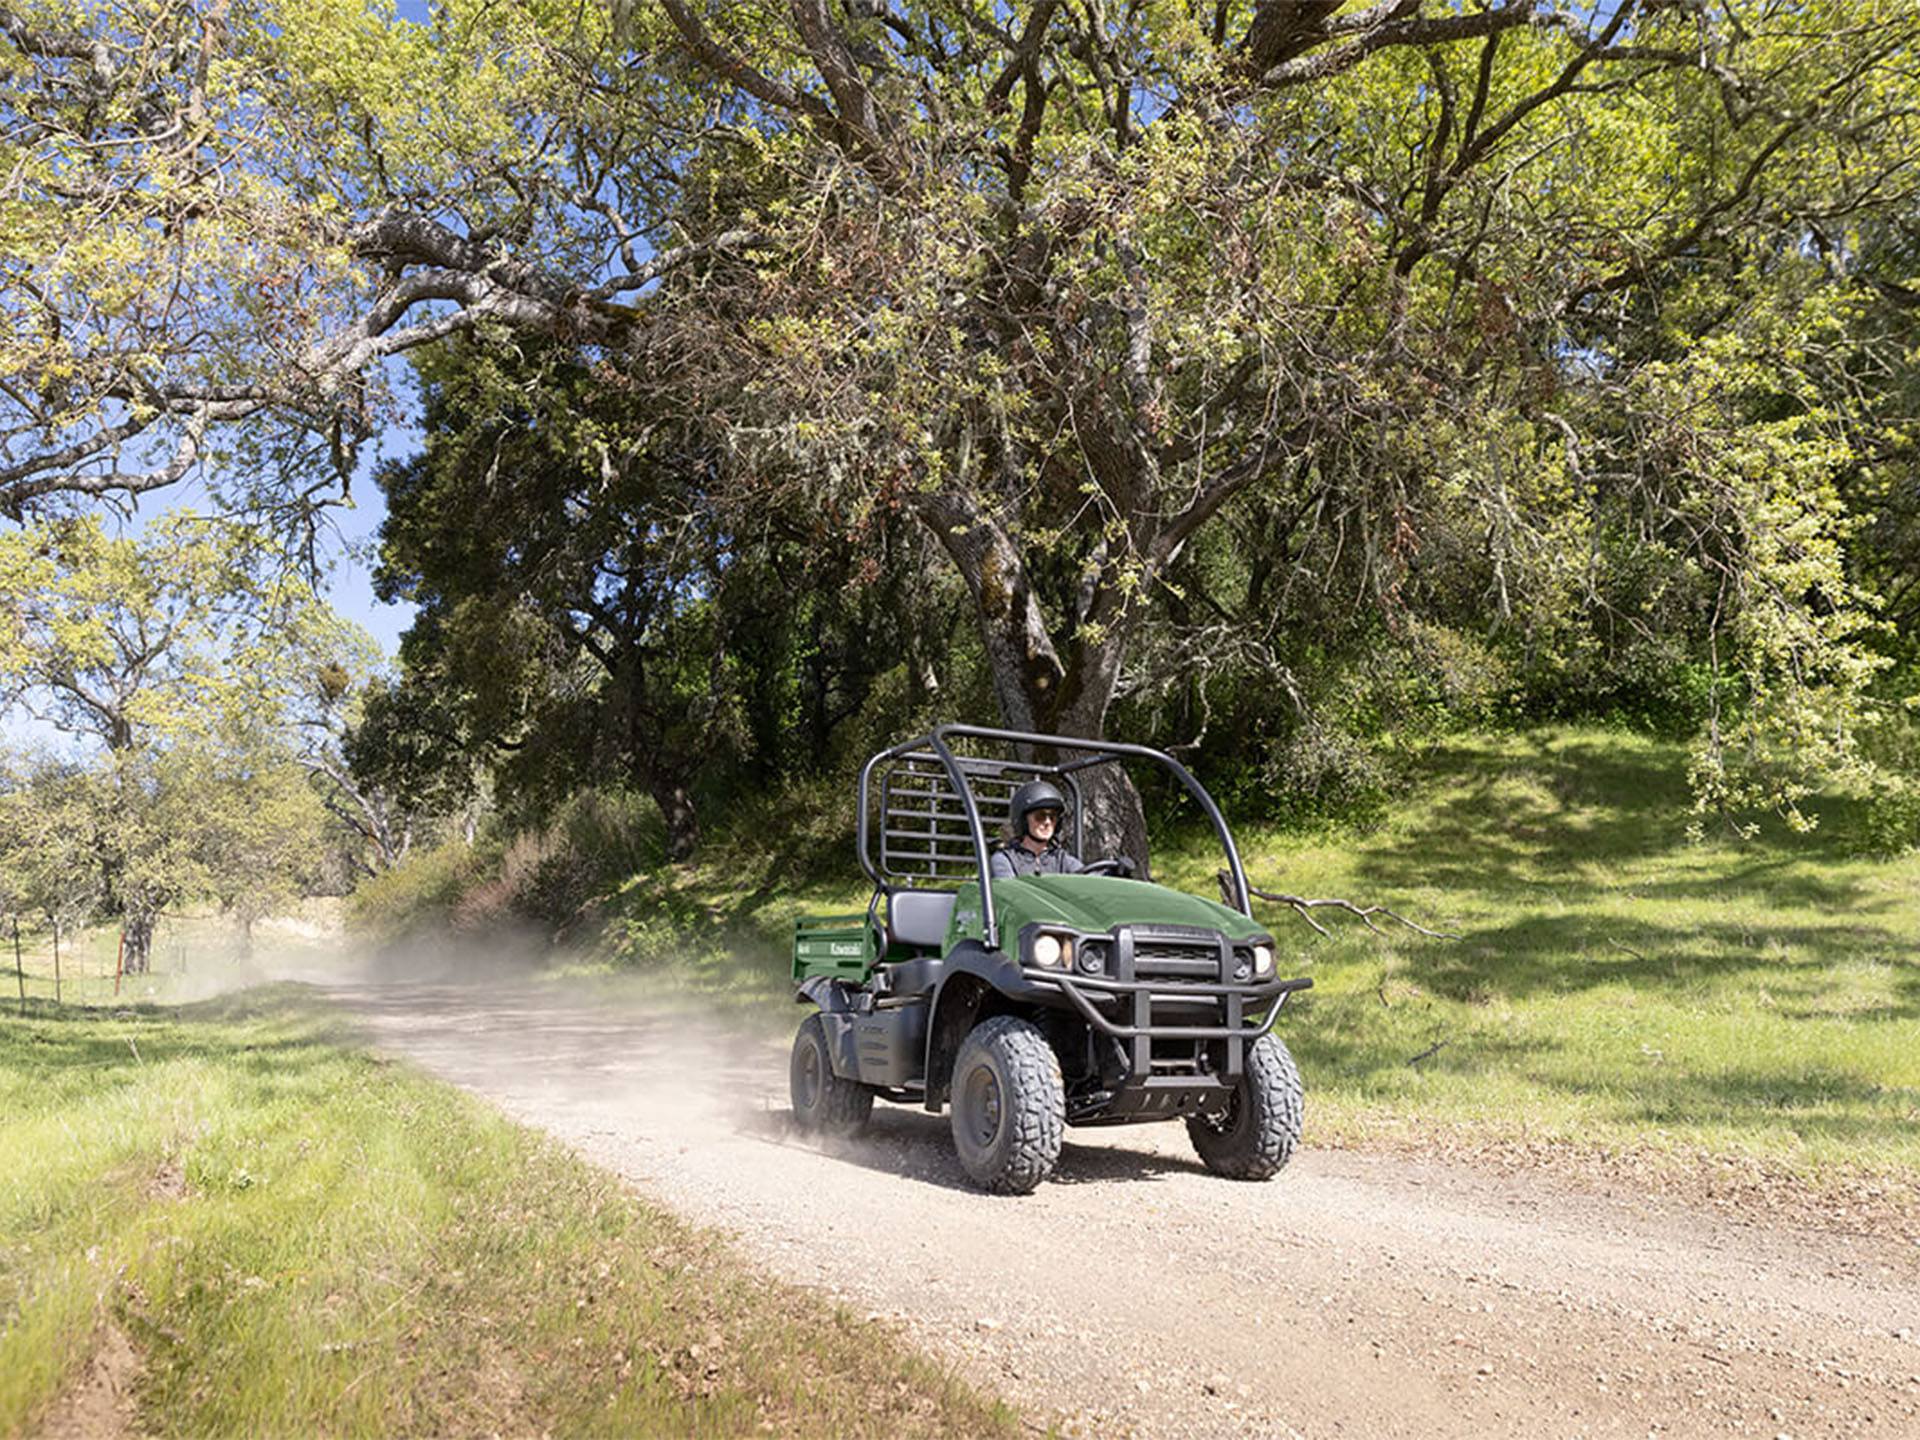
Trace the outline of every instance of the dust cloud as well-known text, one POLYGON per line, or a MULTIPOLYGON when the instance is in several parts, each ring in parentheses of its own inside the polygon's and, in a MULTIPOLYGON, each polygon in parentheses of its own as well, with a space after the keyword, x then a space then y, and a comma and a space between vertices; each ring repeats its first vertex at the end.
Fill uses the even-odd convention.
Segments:
POLYGON ((792 1030, 777 1004, 721 1007, 641 972, 597 972, 535 932, 449 935, 372 946, 354 945, 343 934, 324 947, 290 946, 262 955, 263 977, 311 985, 343 1008, 374 1044, 400 1051, 433 1072, 502 1100, 507 1111, 550 1128, 558 1115, 612 1127, 638 1124, 680 1153, 745 1134, 777 1143, 791 1142, 785 1063, 792 1030))

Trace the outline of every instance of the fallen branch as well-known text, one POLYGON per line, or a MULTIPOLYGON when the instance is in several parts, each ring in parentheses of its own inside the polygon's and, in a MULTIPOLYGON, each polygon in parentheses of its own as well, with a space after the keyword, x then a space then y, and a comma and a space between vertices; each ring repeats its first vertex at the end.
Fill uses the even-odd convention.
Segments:
MULTIPOLYGON (((1456 934, 1432 930, 1408 919, 1381 905, 1360 906, 1342 898, 1311 898, 1260 889, 1249 884, 1248 891, 1251 896, 1292 907, 1311 928, 1323 935, 1331 935, 1330 931, 1316 921, 1309 912, 1317 908, 1331 908, 1345 911, 1358 917, 1375 934, 1386 934, 1371 918, 1377 915, 1389 919, 1429 938, 1456 940, 1462 937, 1456 934)), ((1233 903, 1230 877, 1226 871, 1219 871, 1217 877, 1223 897, 1229 905, 1233 903)))
POLYGON ((1406 1062, 1409 1067, 1416 1068, 1423 1062, 1436 1054, 1450 1043, 1450 1039, 1443 1039, 1436 1042, 1418 1054, 1412 1057, 1406 1062))

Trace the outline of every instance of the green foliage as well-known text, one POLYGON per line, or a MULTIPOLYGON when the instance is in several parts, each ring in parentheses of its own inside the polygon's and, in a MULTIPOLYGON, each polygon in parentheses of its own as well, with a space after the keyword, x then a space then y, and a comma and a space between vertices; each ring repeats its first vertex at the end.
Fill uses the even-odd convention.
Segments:
MULTIPOLYGON (((1513 27, 1489 12, 1471 38, 1409 21, 1323 53, 1313 17, 1254 17, 1239 50, 1222 43, 1247 16, 1223 11, 1212 35, 1169 6, 1049 14, 1022 60, 920 53, 899 63, 944 104, 917 111, 878 85, 867 97, 885 123, 848 157, 876 180, 870 191, 775 170, 779 194, 735 197, 746 213, 806 239, 808 263, 732 270, 728 313, 750 313, 713 400, 760 420, 741 436, 759 466, 799 466, 828 505, 874 504, 910 476, 915 503, 970 586, 1007 720, 1100 728, 1111 697, 1179 682, 1229 625, 1258 636, 1244 669, 1305 703, 1309 665, 1366 667, 1365 646, 1424 625, 1479 640, 1525 698, 1584 691, 1594 708, 1641 707, 1671 725, 1715 719, 1697 771, 1704 808, 1794 807, 1804 781, 1854 765, 1871 601, 1847 575, 1832 497, 1860 442, 1834 407, 1861 390, 1827 363, 1859 300, 1861 276, 1804 258, 1806 216, 1883 215, 1882 179, 1911 137, 1891 59, 1912 36, 1899 26, 1864 62, 1836 36, 1884 19, 1872 4, 1831 6, 1832 29, 1810 32, 1758 6, 1694 17, 1627 4, 1573 26, 1513 27), (1023 97, 1021 122, 986 166, 962 138, 997 120, 983 93, 1023 97), (1232 564, 1196 555, 1221 504, 1251 525, 1232 564), (1253 80, 1240 68, 1267 42, 1287 57, 1253 80), (1168 99, 1145 115, 1131 104, 1137 83, 1168 99), (1719 79, 1677 58, 1707 45, 1719 79), (902 188, 921 224, 888 223, 902 188), (1101 107, 1060 103, 1057 93, 1104 96, 1101 107), (1146 634, 1165 612, 1186 635, 1146 634), (1688 672, 1719 671, 1703 696, 1688 672)), ((727 43, 787 74, 765 34, 778 19, 713 19, 727 43)), ((1336 714, 1301 719, 1303 733, 1365 734, 1336 714)), ((830 68, 797 32, 785 54, 830 68)))
POLYGON ((1905 696, 1901 693, 1915 688, 1911 671, 1892 671, 1881 688, 1882 700, 1869 739, 1869 752, 1876 769, 1859 791, 1860 817, 1850 836, 1857 854, 1889 856, 1920 848, 1920 695, 1905 696))
POLYGON ((57 889, 76 895, 93 892, 127 925, 130 970, 141 970, 156 916, 182 899, 214 896, 244 927, 318 884, 317 858, 328 849, 322 801, 294 747, 307 704, 328 691, 322 676, 344 670, 360 637, 330 613, 308 586, 276 565, 277 549, 258 528, 176 513, 159 519, 136 536, 114 535, 99 517, 48 520, 0 534, 0 709, 40 717, 85 745, 65 771, 39 766, 44 783, 27 783, 12 798, 28 830, 61 837, 37 849, 39 906, 57 889))
MULTIPOLYGON (((417 809, 462 807, 489 784, 521 824, 612 773, 652 794, 677 857, 730 795, 818 770, 899 664, 910 682, 895 715, 963 691, 1021 727, 1244 737, 1231 772, 1287 810, 1368 802, 1392 785, 1393 751, 1459 725, 1603 713, 1693 740, 1700 823, 1743 826, 1760 810, 1802 826, 1820 786, 1870 787, 1879 661, 1911 659, 1920 604, 1915 473, 1915 12, 1888 0, 1530 7, 1044 5, 1011 28, 969 3, 833 7, 438 2, 415 24, 380 6, 244 0, 219 8, 42 0, 7 30, 0 74, 10 115, 0 252, 19 315, 0 344, 0 510, 26 517, 198 477, 305 518, 395 403, 383 361, 412 354, 425 381, 426 451, 388 470, 387 585, 424 605, 405 677, 362 698, 350 810, 395 860, 417 809), (956 666, 955 615, 975 631, 956 666)), ((1101 821, 1133 826, 1131 796, 1107 796, 1101 821)))
POLYGON ((188 829, 205 867, 207 889, 250 937, 253 924, 290 908, 300 897, 319 890, 330 822, 306 770, 294 758, 263 743, 217 758, 194 783, 190 793, 197 812, 188 829))
POLYGON ((1854 846, 1861 854, 1882 856, 1899 855, 1920 847, 1920 783, 1916 783, 1913 772, 1876 776, 1868 787, 1854 846))
POLYGON ((454 908, 482 873, 484 858, 471 846, 456 837, 432 847, 418 848, 398 863, 360 882, 351 894, 349 915, 353 930, 378 939, 397 939, 448 928, 454 908))
POLYGON ((103 901, 103 878, 93 852, 97 819, 91 776, 82 768, 41 757, 10 765, 0 753, 0 914, 40 917, 59 932, 83 923, 103 901))
POLYGON ((771 779, 818 767, 842 722, 861 708, 880 676, 932 650, 933 606, 919 578, 922 552, 902 526, 876 518, 863 526, 868 555, 846 551, 818 518, 755 511, 716 491, 716 445, 698 427, 671 423, 600 368, 502 345, 452 346, 424 366, 429 436, 425 452, 380 473, 390 512, 382 532, 380 585, 422 607, 403 648, 404 676, 374 705, 353 749, 356 773, 371 779, 405 767, 418 778, 465 771, 483 754, 511 821, 536 828, 578 787, 621 777, 656 801, 674 858, 686 857, 698 832, 698 811, 771 779))
POLYGON ((300 626, 317 604, 308 588, 272 567, 279 550, 263 531, 178 512, 154 522, 137 537, 114 535, 100 516, 46 522, 0 533, 0 705, 17 705, 71 735, 93 739, 115 750, 168 741, 177 735, 272 720, 301 678, 282 664, 281 637, 300 626))
MULTIPOLYGON (((567 153, 595 168, 632 135, 633 107, 671 102, 672 82, 656 76, 631 84, 595 63, 608 53, 605 9, 524 0, 502 7, 466 0, 436 0, 425 26, 396 19, 392 5, 236 0, 215 6, 135 0, 39 0, 13 11, 0 57, 0 100, 10 117, 0 223, 6 294, 21 301, 0 341, 0 434, 36 448, 0 473, 0 512, 15 516, 59 501, 204 477, 226 498, 298 508, 351 473, 353 450, 389 410, 381 359, 446 329, 395 323, 427 295, 417 290, 378 325, 361 324, 364 309, 394 307, 386 261, 423 243, 447 260, 472 234, 509 231, 558 265, 600 263, 607 228, 584 219, 577 197, 598 187, 559 162, 567 153), (598 158, 559 139, 552 120, 565 114, 598 158), (458 213, 464 236, 439 223, 458 213)), ((629 175, 604 179, 603 195, 640 202, 629 175)))

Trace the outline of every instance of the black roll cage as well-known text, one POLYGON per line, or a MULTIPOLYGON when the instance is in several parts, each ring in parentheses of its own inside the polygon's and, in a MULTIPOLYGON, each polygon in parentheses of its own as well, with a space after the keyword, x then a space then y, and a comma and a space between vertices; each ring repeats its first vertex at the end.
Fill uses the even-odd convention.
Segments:
POLYGON ((1251 917, 1250 896, 1242 862, 1229 828, 1211 796, 1185 766, 1166 753, 1150 747, 1078 737, 1041 734, 959 724, 943 724, 924 734, 872 755, 861 770, 858 798, 858 853, 863 870, 880 891, 893 889, 874 862, 870 846, 870 782, 876 767, 911 754, 931 751, 940 761, 962 805, 971 834, 981 895, 986 947, 999 949, 998 927, 992 897, 989 848, 975 799, 964 769, 948 743, 949 739, 977 739, 1063 751, 1090 752, 1083 758, 1055 767, 1053 772, 1070 779, 1075 772, 1128 759, 1150 760, 1171 772, 1206 813, 1227 856, 1234 908, 1251 917))

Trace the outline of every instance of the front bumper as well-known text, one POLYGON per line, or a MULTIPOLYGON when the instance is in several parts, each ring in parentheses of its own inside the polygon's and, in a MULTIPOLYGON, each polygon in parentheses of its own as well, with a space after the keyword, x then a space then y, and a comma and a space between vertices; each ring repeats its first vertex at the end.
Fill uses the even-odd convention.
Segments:
POLYGON ((1106 964, 1100 974, 1023 965, 1024 978, 1053 984, 1095 1030, 1122 1042, 1129 1050, 1130 1089, 1192 1090, 1205 1076, 1154 1076, 1152 1062, 1153 1041, 1219 1041, 1225 1044, 1225 1065, 1215 1072, 1215 1080, 1232 1081, 1244 1071, 1245 1047, 1271 1030, 1288 995, 1313 987, 1311 978, 1235 980, 1239 957, 1227 937, 1192 931, 1120 925, 1108 937, 1086 937, 1106 946, 1106 964))

